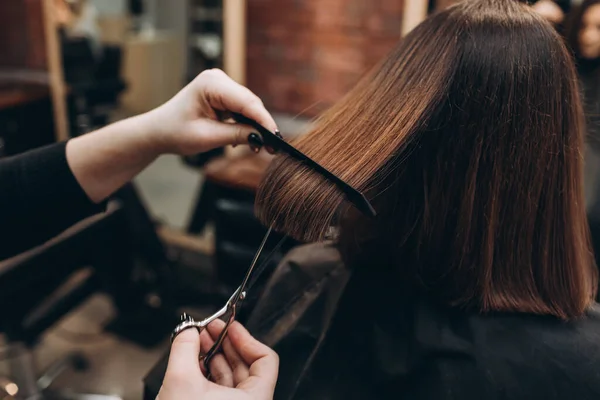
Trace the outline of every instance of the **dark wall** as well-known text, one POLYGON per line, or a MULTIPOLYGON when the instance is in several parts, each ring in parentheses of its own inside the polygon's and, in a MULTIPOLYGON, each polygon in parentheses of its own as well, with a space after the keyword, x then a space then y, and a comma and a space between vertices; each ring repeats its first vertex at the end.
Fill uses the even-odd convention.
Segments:
POLYGON ((53 1, 51 0, 0 0, 0 68, 15 68, 46 69, 46 60, 43 1, 53 1))

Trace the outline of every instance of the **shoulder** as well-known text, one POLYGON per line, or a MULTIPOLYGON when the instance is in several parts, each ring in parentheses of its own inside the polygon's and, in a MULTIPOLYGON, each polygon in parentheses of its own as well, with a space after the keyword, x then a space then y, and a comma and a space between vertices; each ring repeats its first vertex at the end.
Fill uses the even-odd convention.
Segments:
POLYGON ((503 393, 503 399, 543 398, 548 399, 579 398, 600 398, 600 381, 597 374, 600 369, 600 307, 594 304, 582 318, 564 322, 552 317, 521 314, 496 314, 482 315, 445 312, 427 313, 427 317, 432 319, 425 330, 421 329, 416 333, 426 355, 434 351, 435 357, 430 357, 423 363, 426 377, 415 389, 431 391, 439 390, 445 393, 454 393, 456 398, 480 398, 495 399, 498 393, 503 393))
POLYGON ((564 323, 566 325, 565 329, 570 337, 574 340, 588 344, 596 348, 597 349, 597 353, 600 357, 600 306, 598 303, 594 303, 588 310, 585 315, 572 321, 564 323))
POLYGON ((285 299, 292 301, 308 291, 314 291, 314 287, 328 281, 330 277, 345 273, 346 269, 335 244, 331 242, 324 242, 298 246, 288 252, 279 264, 269 280, 263 297, 285 299))
POLYGON ((280 270, 285 269, 291 265, 296 272, 318 279, 338 268, 343 267, 343 263, 339 251, 333 242, 324 242, 304 245, 296 247, 286 254, 278 268, 280 270))
POLYGON ((551 317, 528 315, 519 315, 488 317, 480 318, 475 336, 475 344, 477 370, 486 375, 486 379, 504 388, 513 386, 530 394, 545 394, 545 398, 587 398, 600 396, 600 382, 597 378, 600 367, 600 308, 595 303, 583 317, 570 321, 560 321, 551 317), (526 379, 519 380, 519 376, 526 379))
POLYGON ((531 354, 532 358, 523 360, 532 362, 537 358, 559 358, 576 362, 593 354, 600 367, 600 307, 595 303, 582 317, 568 321, 562 321, 550 316, 545 316, 522 314, 513 314, 482 316, 477 316, 472 318, 474 328, 480 339, 479 344, 484 347, 481 351, 501 357, 511 357, 515 355, 515 351, 521 351, 521 354, 531 354), (503 349, 508 351, 495 352, 494 349, 503 349))
POLYGON ((350 272, 345 267, 336 246, 331 242, 323 242, 296 247, 286 254, 273 273, 266 285, 248 321, 247 325, 250 331, 265 342, 274 343, 290 331, 308 311, 316 300, 325 294, 331 292, 338 294, 342 292, 350 272))

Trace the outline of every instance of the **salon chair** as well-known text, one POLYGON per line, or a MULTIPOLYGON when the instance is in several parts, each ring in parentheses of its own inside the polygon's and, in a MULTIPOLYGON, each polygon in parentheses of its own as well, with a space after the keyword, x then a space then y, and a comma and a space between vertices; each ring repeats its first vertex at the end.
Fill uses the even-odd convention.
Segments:
MULTIPOLYGON (((122 306, 118 316, 107 328, 111 333, 144 347, 152 347, 166 338, 168 327, 178 320, 173 301, 172 273, 163 245, 156 232, 156 227, 134 185, 130 183, 122 188, 115 196, 123 204, 126 222, 131 234, 131 244, 137 260, 143 266, 136 269, 135 277, 130 276, 124 277, 130 285, 130 297, 136 300, 122 306)), ((120 47, 104 44, 100 58, 96 56, 87 38, 69 38, 61 31, 65 78, 69 89, 69 99, 68 103, 71 133, 72 138, 109 123, 110 111, 117 107, 119 96, 127 86, 121 76, 122 51, 120 47)))
POLYGON ((123 217, 125 221, 130 249, 135 256, 136 266, 134 273, 122 277, 123 282, 127 282, 128 302, 119 306, 119 315, 105 328, 113 334, 146 348, 151 348, 162 342, 169 335, 171 330, 179 321, 177 310, 180 287, 174 269, 174 262, 169 256, 166 247, 157 233, 157 226, 141 196, 133 183, 128 183, 113 196, 123 205, 123 217))
POLYGON ((4 398, 44 399, 49 398, 104 399, 118 399, 113 396, 68 394, 51 392, 48 387, 60 373, 69 368, 81 369, 86 367, 87 360, 76 352, 66 357, 51 364, 43 375, 37 377, 32 351, 44 333, 68 313, 76 308, 91 295, 102 290, 109 293, 117 309, 127 303, 128 290, 126 280, 122 277, 131 271, 132 256, 129 252, 128 239, 122 207, 117 203, 111 203, 106 212, 84 220, 47 242, 33 249, 0 263, 0 330, 8 343, 0 352, 0 357, 8 358, 0 361, 0 365, 10 367, 0 373, 0 389, 11 394, 18 388, 17 396, 4 398))
POLYGON ((14 81, 0 81, 0 157, 11 156, 28 150, 46 145, 55 141, 54 117, 52 111, 51 95, 49 86, 45 84, 29 83, 14 81))
POLYGON ((65 81, 68 85, 69 93, 68 103, 71 131, 71 136, 77 136, 99 127, 106 125, 109 121, 110 112, 117 107, 119 96, 127 86, 121 76, 122 49, 116 46, 105 45, 100 56, 94 54, 89 40, 85 38, 69 38, 61 32, 63 66, 64 70, 65 81))

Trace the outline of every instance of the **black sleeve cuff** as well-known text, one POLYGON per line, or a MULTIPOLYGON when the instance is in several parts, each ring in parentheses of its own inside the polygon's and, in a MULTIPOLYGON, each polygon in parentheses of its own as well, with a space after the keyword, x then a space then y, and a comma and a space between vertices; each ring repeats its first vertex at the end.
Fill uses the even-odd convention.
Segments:
POLYGON ((45 146, 13 157, 0 160, 0 186, 2 190, 0 197, 0 235, 4 238, 0 246, 0 259, 6 258, 39 245, 83 219, 94 214, 102 212, 106 209, 106 203, 96 204, 92 202, 76 180, 68 164, 66 156, 66 141, 45 146))
POLYGON ((66 156, 66 148, 67 142, 60 142, 36 149, 17 157, 19 158, 19 179, 22 199, 28 202, 32 202, 32 206, 40 207, 50 212, 59 213, 66 219, 76 222, 80 219, 96 213, 104 211, 106 206, 105 202, 98 204, 92 202, 77 181, 68 164, 66 156))

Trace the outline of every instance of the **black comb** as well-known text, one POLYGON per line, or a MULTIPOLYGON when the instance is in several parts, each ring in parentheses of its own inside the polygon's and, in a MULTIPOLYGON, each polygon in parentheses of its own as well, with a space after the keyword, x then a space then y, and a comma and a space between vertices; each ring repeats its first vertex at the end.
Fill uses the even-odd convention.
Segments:
POLYGON ((364 195, 344 181, 300 151, 255 121, 238 113, 232 113, 233 119, 238 123, 250 126, 257 130, 261 134, 264 144, 272 148, 276 151, 280 151, 303 163, 336 185, 345 195, 348 201, 352 203, 359 211, 372 218, 376 216, 376 211, 364 195))

